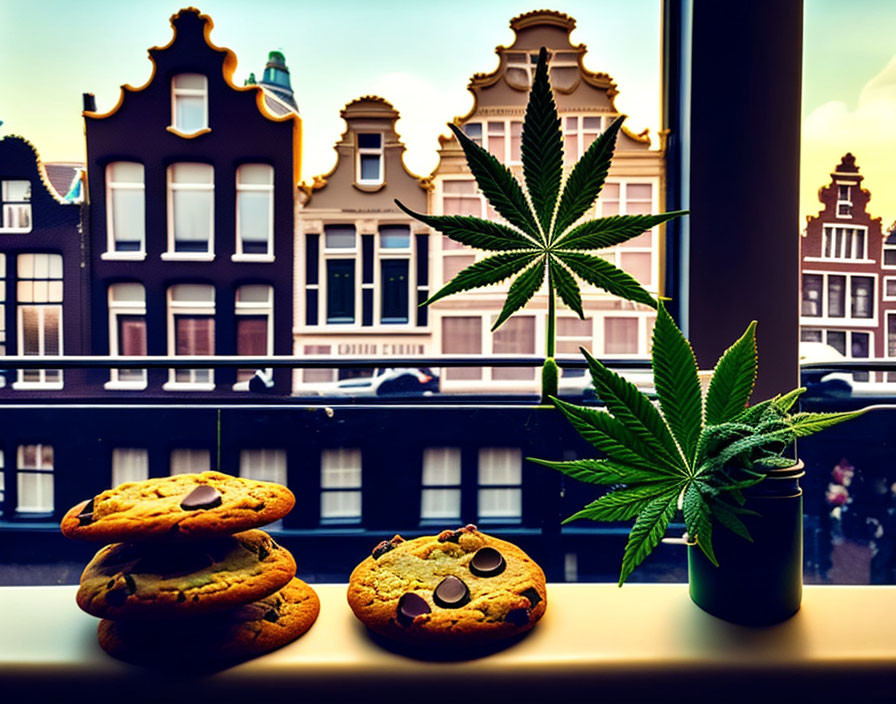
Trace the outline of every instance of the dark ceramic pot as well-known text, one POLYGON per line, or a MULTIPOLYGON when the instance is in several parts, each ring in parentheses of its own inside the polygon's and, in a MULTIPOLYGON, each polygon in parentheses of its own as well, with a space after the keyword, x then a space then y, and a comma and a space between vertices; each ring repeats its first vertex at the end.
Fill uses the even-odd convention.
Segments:
POLYGON ((731 622, 756 626, 773 624, 787 619, 799 609, 802 592, 803 532, 802 492, 798 479, 804 475, 803 464, 800 460, 793 467, 769 471, 766 479, 744 491, 745 507, 761 515, 741 517, 754 541, 750 542, 717 523, 713 526, 712 545, 720 566, 714 566, 697 547, 691 546, 688 550, 690 596, 695 603, 710 614, 731 622))

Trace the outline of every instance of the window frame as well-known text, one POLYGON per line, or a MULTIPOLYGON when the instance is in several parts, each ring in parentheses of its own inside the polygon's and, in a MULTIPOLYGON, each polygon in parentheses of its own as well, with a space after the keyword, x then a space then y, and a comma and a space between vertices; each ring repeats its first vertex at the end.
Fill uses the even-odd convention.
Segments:
MULTIPOLYGON (((122 356, 119 335, 119 316, 142 316, 148 340, 148 328, 146 300, 146 291, 143 282, 117 282, 109 285, 107 290, 109 354, 113 356, 122 356), (128 284, 140 286, 143 291, 143 298, 142 303, 138 301, 116 301, 113 295, 115 287, 128 284)), ((111 390, 144 390, 147 386, 147 369, 125 370, 110 368, 110 380, 104 383, 104 388, 111 390), (133 371, 140 372, 140 378, 126 379, 122 379, 121 371, 133 371)))
POLYGON ((803 269, 800 273, 800 287, 802 291, 802 277, 806 275, 822 276, 820 308, 821 316, 803 316, 802 311, 802 302, 800 307, 799 326, 812 328, 823 327, 840 328, 847 323, 852 326, 873 328, 877 326, 879 311, 878 293, 880 284, 878 273, 829 271, 810 269, 803 269), (853 288, 852 281, 854 277, 873 279, 872 291, 869 298, 871 305, 871 317, 856 317, 852 316, 853 300, 852 292, 853 288), (832 276, 844 277, 844 316, 829 316, 828 278, 832 276))
POLYGON ((381 130, 363 130, 355 133, 355 181, 356 185, 369 187, 376 187, 381 186, 386 182, 385 171, 385 133, 381 130), (364 179, 362 176, 362 156, 378 156, 379 176, 375 179, 364 179), (360 147, 360 137, 363 135, 378 135, 380 140, 380 146, 375 148, 373 147, 360 147))
POLYGON ((208 78, 205 74, 189 72, 182 72, 171 77, 170 87, 171 119, 168 130, 182 137, 191 138, 210 132, 209 123, 208 78), (177 120, 177 97, 201 97, 203 101, 203 125, 194 130, 188 131, 179 126, 177 120), (204 85, 202 89, 176 87, 176 79, 182 76, 198 76, 202 78, 204 85))
POLYGON ((29 179, 15 178, 0 179, 0 234, 22 234, 31 232, 34 226, 32 205, 33 185, 29 179), (7 213, 16 212, 15 208, 27 213, 28 227, 6 227, 7 213), (8 194, 11 183, 27 183, 25 200, 12 199, 8 194))
MULTIPOLYGON (((177 316, 206 317, 211 319, 213 328, 212 333, 213 347, 217 333, 216 318, 216 293, 214 285, 203 283, 182 282, 170 285, 166 290, 166 334, 168 355, 172 357, 181 357, 190 355, 177 355, 176 322, 177 316), (184 285, 201 286, 206 287, 212 291, 212 301, 191 300, 185 301, 177 301, 174 297, 175 287, 184 285)), ((169 369, 169 380, 161 387, 166 391, 213 391, 215 387, 215 369, 169 369), (190 379, 186 381, 177 379, 177 371, 184 372, 189 372, 190 379), (207 375, 206 380, 199 380, 199 372, 207 375)))
POLYGON ((319 478, 320 482, 319 524, 323 526, 345 524, 356 525, 362 523, 364 514, 363 477, 363 454, 359 448, 335 447, 337 448, 322 448, 321 453, 319 478), (333 515, 324 515, 325 496, 337 493, 357 495, 359 502, 358 514, 333 515), (341 483, 330 485, 327 479, 327 468, 343 472, 347 470, 353 474, 357 468, 357 483, 345 484, 341 483), (357 467, 345 464, 346 459, 357 457, 357 467), (328 467, 326 458, 332 458, 337 461, 334 466, 328 467))
MULTIPOLYGON (((55 310, 58 321, 57 337, 58 341, 58 356, 64 355, 64 288, 65 280, 63 255, 53 252, 19 252, 16 256, 16 323, 17 353, 21 356, 48 356, 45 351, 47 326, 46 321, 47 310, 55 310), (38 316, 38 347, 41 351, 36 355, 28 355, 25 350, 26 339, 24 321, 25 309, 34 309, 38 316), (38 278, 35 272, 31 277, 22 276, 20 272, 23 257, 46 257, 47 276, 38 278), (32 283, 32 299, 36 297, 33 292, 36 284, 40 282, 46 283, 47 290, 46 301, 25 300, 20 291, 22 283, 32 283), (57 283, 60 294, 58 301, 48 299, 56 297, 50 295, 51 283, 57 283), (51 269, 55 268, 58 260, 58 277, 52 275, 51 269)), ((64 374, 62 370, 45 369, 29 370, 19 369, 16 381, 12 383, 12 388, 23 390, 62 390, 64 386, 64 374), (38 379, 26 379, 26 375, 37 373, 38 379)), ((36 261, 32 259, 32 272, 37 269, 36 261)))
POLYGON ((477 454, 477 464, 476 487, 477 492, 476 509, 476 516, 477 522, 486 525, 506 524, 517 525, 522 524, 524 513, 523 488, 523 460, 521 448, 515 447, 480 447, 477 454), (496 452, 515 453, 518 458, 518 464, 510 469, 518 471, 519 479, 518 483, 509 482, 483 482, 483 459, 486 454, 496 452), (510 491, 517 492, 519 497, 519 514, 493 515, 482 515, 483 491, 510 491))
POLYGON ((16 458, 16 472, 17 498, 15 512, 17 516, 26 517, 40 517, 55 514, 55 452, 53 444, 41 443, 27 443, 17 445, 16 458), (34 485, 42 499, 44 492, 49 491, 49 508, 44 504, 31 506, 22 504, 23 486, 26 475, 34 475, 38 477, 49 477, 49 487, 45 486, 43 482, 37 481, 34 485), (35 447, 36 466, 25 466, 24 457, 26 447, 35 447), (43 460, 43 448, 49 448, 52 457, 49 465, 45 466, 43 460))
MULTIPOLYGON (((264 317, 266 321, 266 347, 265 356, 273 356, 274 336, 273 326, 274 320, 274 286, 264 283, 248 283, 237 287, 234 293, 234 331, 236 336, 234 348, 239 356, 239 317, 264 317), (265 301, 240 301, 238 292, 247 286, 259 286, 267 288, 267 297, 265 301)), ((251 377, 258 370, 254 369, 237 369, 237 380, 232 387, 234 391, 248 391, 251 377), (239 377, 241 372, 250 372, 250 377, 242 381, 239 377)), ((264 373, 270 376, 273 372, 273 368, 264 368, 264 373)))
POLYGON ((185 161, 170 163, 166 169, 166 210, 167 232, 167 250, 160 255, 163 260, 178 260, 213 261, 215 256, 215 171, 213 165, 203 162, 192 162, 185 161), (208 236, 206 251, 177 251, 177 242, 175 234, 175 218, 174 195, 176 191, 188 191, 203 192, 208 191, 210 200, 208 236), (174 181, 174 173, 175 167, 182 164, 187 165, 196 165, 208 167, 211 175, 211 181, 204 183, 179 183, 174 181))
MULTIPOLYGON (((421 490, 420 499, 419 522, 420 526, 442 524, 446 521, 461 521, 463 508, 463 480, 462 449, 457 447, 428 447, 423 449, 421 457, 421 490), (443 469, 449 463, 453 464, 456 456, 457 482, 427 482, 427 459, 430 454, 440 451, 444 454, 440 461, 439 469, 443 469), (431 492, 452 492, 452 496, 456 496, 457 512, 450 514, 444 512, 437 514, 425 515, 426 496, 431 492)), ((448 468, 453 471, 453 467, 448 468)))
POLYGON ((101 254, 101 260, 144 260, 146 256, 145 167, 143 163, 136 161, 119 160, 106 164, 105 170, 106 226, 107 234, 106 251, 101 254), (116 246, 115 229, 114 194, 116 190, 138 191, 142 192, 143 208, 144 206, 143 226, 138 249, 134 251, 130 250, 118 250, 116 246), (140 182, 113 181, 111 174, 114 166, 123 163, 140 165, 144 176, 140 182))
MULTIPOLYGON (((521 146, 519 158, 513 159, 515 150, 513 146, 514 134, 514 126, 518 128, 520 133, 518 137, 521 145, 523 119, 511 117, 506 118, 494 117, 483 117, 464 122, 462 129, 466 135, 469 126, 478 126, 481 130, 481 137, 470 137, 470 139, 496 157, 498 161, 507 166, 522 165, 521 146), (492 136, 503 138, 504 144, 500 154, 496 153, 490 143, 492 136), (490 128, 491 124, 501 124, 502 131, 500 135, 492 134, 490 128)), ((446 180, 460 180, 452 178, 446 180)))
POLYGON ((236 219, 235 223, 236 235, 235 252, 230 259, 234 261, 275 262, 274 243, 274 199, 275 171, 272 165, 264 163, 244 163, 237 167, 235 175, 235 183, 236 193, 235 197, 236 219), (266 252, 245 252, 241 229, 241 193, 268 193, 268 227, 266 252), (266 184, 240 184, 240 169, 251 166, 262 166, 267 168, 270 176, 270 182, 266 184))

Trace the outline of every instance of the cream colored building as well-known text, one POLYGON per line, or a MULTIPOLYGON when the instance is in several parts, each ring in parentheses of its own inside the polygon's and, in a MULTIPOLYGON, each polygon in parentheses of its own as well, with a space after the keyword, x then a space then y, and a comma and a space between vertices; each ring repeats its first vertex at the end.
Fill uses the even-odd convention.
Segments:
MULTIPOLYGON (((540 46, 548 48, 550 78, 561 122, 567 167, 571 167, 593 141, 619 114, 613 102, 618 90, 609 75, 589 71, 583 64, 587 48, 568 41, 576 22, 566 15, 549 11, 537 11, 515 17, 510 24, 516 35, 513 44, 496 48, 500 66, 492 73, 474 75, 468 87, 475 99, 471 112, 454 120, 468 136, 487 149, 521 178, 521 133, 529 91, 540 46)), ((430 311, 435 350, 448 354, 544 354, 547 296, 544 289, 493 334, 488 331, 502 307, 508 286, 504 285, 463 293, 435 302, 430 311)), ((647 356, 654 315, 646 306, 625 302, 582 282, 584 322, 562 305, 558 306, 557 354, 578 354, 581 345, 597 355, 618 358, 647 356)), ((646 134, 635 135, 623 128, 617 141, 616 153, 606 184, 592 214, 598 216, 662 212, 665 169, 663 149, 651 143, 646 134)), ((432 214, 460 214, 499 219, 478 193, 457 139, 441 136, 440 160, 432 176, 429 210, 432 214)), ((659 228, 599 254, 634 276, 652 293, 662 292, 662 234, 659 228)), ((468 388, 485 381, 491 390, 535 388, 536 369, 449 370, 442 377, 442 390, 468 388)), ((433 238, 433 290, 437 290, 458 272, 485 255, 438 235, 433 238)))
MULTIPOLYGON (((450 354, 544 355, 547 297, 544 289, 493 334, 489 331, 506 298, 507 284, 454 295, 422 309, 416 306, 468 265, 486 256, 448 239, 404 215, 392 202, 396 197, 413 210, 433 214, 460 214, 499 219, 480 196, 456 138, 441 135, 438 167, 425 179, 409 172, 401 161, 404 148, 393 128, 399 113, 382 98, 366 97, 349 103, 341 113, 348 127, 336 147, 338 161, 333 170, 307 187, 299 209, 296 273, 296 355, 376 356, 450 354), (405 274, 405 261, 407 281, 396 283, 395 277, 405 274)), ((567 166, 571 167, 600 133, 619 115, 614 103, 617 87, 609 75, 589 71, 582 65, 587 49, 568 40, 576 21, 565 14, 541 10, 520 15, 509 22, 516 36, 512 45, 495 49, 500 63, 493 73, 473 75, 468 87, 474 98, 473 110, 453 122, 521 177, 520 136, 539 47, 548 48, 550 77, 561 122, 567 166)), ((585 321, 561 305, 558 309, 557 354, 577 354, 581 345, 600 357, 647 357, 654 316, 647 306, 626 302, 581 282, 585 321)), ((663 145, 622 128, 606 186, 591 215, 662 213, 665 172, 663 145)), ((599 255, 633 274, 651 293, 662 293, 662 231, 657 228, 599 255)), ((535 391, 537 370, 522 368, 441 370, 441 390, 535 391)), ((334 371, 306 371, 297 376, 297 393, 337 377, 334 371)))

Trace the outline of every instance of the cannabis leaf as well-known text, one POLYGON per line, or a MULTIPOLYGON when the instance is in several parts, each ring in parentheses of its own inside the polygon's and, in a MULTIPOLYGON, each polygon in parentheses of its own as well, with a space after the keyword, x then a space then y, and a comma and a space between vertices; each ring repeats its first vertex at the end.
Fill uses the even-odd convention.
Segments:
POLYGON ((521 153, 525 188, 502 163, 453 124, 449 125, 464 151, 468 165, 483 195, 507 224, 465 216, 433 216, 415 212, 395 201, 404 212, 465 246, 493 253, 459 273, 421 305, 427 305, 453 294, 514 279, 502 309, 492 325, 493 331, 528 303, 547 281, 548 307, 545 378, 544 396, 556 393, 556 376, 547 373, 555 351, 555 325, 557 297, 581 318, 585 318, 578 279, 620 297, 655 308, 656 300, 632 276, 601 258, 588 253, 617 245, 687 211, 678 211, 656 215, 615 216, 582 222, 576 226, 598 197, 606 179, 623 117, 619 117, 591 144, 563 183, 563 139, 557 110, 549 82, 546 49, 541 48, 522 130, 521 153))
POLYGON ((596 391, 606 410, 585 408, 553 398, 554 403, 585 439, 606 455, 606 459, 584 459, 560 462, 532 460, 585 483, 609 486, 609 491, 564 521, 582 518, 605 521, 636 519, 624 551, 619 586, 658 544, 671 520, 681 512, 689 537, 713 564, 718 564, 712 545, 714 521, 750 541, 749 533, 740 516, 755 514, 744 508, 744 490, 764 480, 768 471, 793 466, 794 460, 783 455, 794 440, 859 416, 867 410, 845 413, 789 413, 805 388, 749 406, 757 369, 755 322, 751 323, 741 338, 724 353, 716 365, 705 400, 701 395, 696 359, 689 343, 660 302, 652 342, 652 363, 658 408, 636 387, 584 351, 596 391))

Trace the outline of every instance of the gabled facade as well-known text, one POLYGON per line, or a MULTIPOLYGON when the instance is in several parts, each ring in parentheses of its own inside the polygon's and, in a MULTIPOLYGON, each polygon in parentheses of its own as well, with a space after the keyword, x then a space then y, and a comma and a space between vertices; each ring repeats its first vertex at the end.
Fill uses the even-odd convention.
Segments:
MULTIPOLYGON (((53 187, 33 145, 21 137, 10 136, 0 140, 0 355, 28 355, 51 356, 83 353, 82 320, 82 268, 79 206, 65 201, 53 187)), ((20 370, 0 373, 0 395, 70 390, 78 375, 67 372, 65 381, 61 370, 20 370)))
POLYGON ((872 194, 861 186, 863 179, 853 155, 847 153, 831 175, 831 181, 818 191, 822 207, 817 216, 809 216, 801 241, 801 295, 800 340, 806 342, 819 342, 829 345, 848 358, 888 357, 890 349, 896 357, 896 241, 884 240, 880 218, 874 218, 866 209, 872 194))
MULTIPOLYGON (((418 307, 430 294, 430 239, 428 227, 404 214, 395 204, 396 198, 418 213, 426 211, 428 181, 409 172, 403 163, 404 146, 394 128, 399 114, 389 102, 376 96, 366 96, 349 102, 340 113, 347 127, 336 147, 337 161, 332 170, 306 187, 298 218, 296 279, 298 322, 295 353, 299 355, 349 355, 386 356, 432 353, 428 309, 418 307)), ((305 370, 298 375, 296 389, 299 393, 313 385, 336 380, 335 370, 305 370)))
MULTIPOLYGON (((91 326, 90 349, 91 354, 131 355, 290 354, 292 350, 293 300, 292 284, 295 190, 300 169, 301 122, 296 112, 284 110, 275 115, 268 106, 268 95, 261 86, 236 86, 231 79, 237 60, 232 52, 211 43, 212 19, 189 7, 170 18, 174 36, 166 46, 149 49, 154 72, 143 87, 123 86, 118 104, 107 113, 96 112, 91 96, 85 96, 87 159, 91 326)), ((129 394, 138 391, 153 394, 236 391, 245 389, 254 370, 234 372, 202 370, 114 371, 102 381, 107 390, 129 394)), ((275 390, 288 393, 289 373, 276 371, 275 390)))
MULTIPOLYGON (((587 47, 569 42, 576 21, 564 14, 541 10, 520 15, 509 22, 516 36, 510 47, 497 46, 498 67, 493 73, 473 75, 468 87, 475 100, 470 112, 453 120, 473 140, 490 151, 517 176, 522 176, 520 148, 525 109, 539 51, 542 46, 548 48, 550 77, 563 132, 566 164, 569 169, 602 131, 620 114, 614 104, 617 88, 609 75, 590 71, 583 64, 587 47)), ((493 334, 488 331, 503 306, 507 285, 451 296, 432 304, 430 314, 435 352, 449 354, 543 354, 547 300, 544 289, 493 334)), ((558 313, 557 353, 577 354, 581 345, 605 357, 646 357, 654 316, 647 307, 622 301, 587 285, 582 290, 586 321, 563 307, 558 313)), ((623 128, 617 140, 616 154, 602 195, 590 216, 662 212, 665 172, 663 148, 654 147, 645 133, 636 135, 623 128)), ((437 215, 470 215, 499 220, 478 191, 456 137, 440 137, 439 163, 433 173, 428 212, 437 215)), ((652 293, 661 293, 662 228, 657 228, 600 255, 632 274, 652 293)), ((443 391, 471 386, 499 390, 535 388, 537 370, 531 369, 450 369, 442 379, 443 391)), ((484 255, 439 235, 433 241, 433 291, 484 255)))

